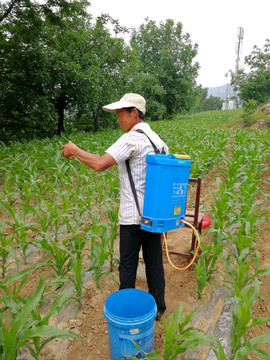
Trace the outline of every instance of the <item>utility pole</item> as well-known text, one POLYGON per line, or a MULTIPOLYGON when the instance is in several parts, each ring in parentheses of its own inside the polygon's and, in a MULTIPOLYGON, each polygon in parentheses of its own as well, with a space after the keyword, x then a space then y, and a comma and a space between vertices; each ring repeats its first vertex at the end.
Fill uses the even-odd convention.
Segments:
MULTIPOLYGON (((236 44, 236 52, 237 58, 236 56, 235 72, 236 77, 239 70, 239 68, 240 54, 242 50, 242 45, 244 34, 244 28, 242 27, 238 27, 238 31, 237 40, 238 40, 236 44)), ((238 93, 235 93, 235 107, 239 107, 239 102, 240 104, 238 93)))
POLYGON ((238 33, 237 37, 238 41, 236 44, 236 54, 237 54, 235 70, 235 73, 236 75, 239 69, 240 54, 242 50, 242 45, 244 34, 244 28, 242 27, 238 27, 238 33))
MULTIPOLYGON (((242 50, 242 45, 244 34, 244 28, 242 27, 238 27, 237 41, 236 46, 236 53, 237 57, 236 58, 235 70, 235 74, 236 76, 239 70, 240 54, 242 50)), ((227 85, 226 98, 226 99, 223 103, 222 109, 225 110, 229 110, 235 108, 239 106, 239 98, 237 93, 235 91, 233 97, 236 100, 232 100, 230 93, 229 85, 227 85)))

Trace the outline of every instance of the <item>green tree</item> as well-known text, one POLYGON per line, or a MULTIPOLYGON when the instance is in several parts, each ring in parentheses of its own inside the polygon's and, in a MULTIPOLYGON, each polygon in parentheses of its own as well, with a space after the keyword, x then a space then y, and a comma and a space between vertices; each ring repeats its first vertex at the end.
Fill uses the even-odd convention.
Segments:
POLYGON ((129 88, 128 91, 137 92, 144 95, 147 100, 146 113, 147 111, 147 119, 154 121, 160 120, 165 118, 166 112, 166 107, 164 104, 165 100, 166 92, 161 86, 159 82, 157 77, 152 74, 146 74, 142 72, 134 76, 132 83, 132 87, 129 88))
MULTIPOLYGON (((46 12, 43 8, 29 2, 21 1, 14 1, 9 4, 1 7, 2 12, 0 30, 0 110, 0 124, 3 132, 5 132, 6 137, 10 137, 21 129, 22 137, 28 132, 41 131, 41 127, 37 121, 37 117, 41 108, 46 109, 52 121, 53 119, 52 108, 49 104, 42 100, 44 95, 41 90, 40 83, 46 79, 39 79, 37 65, 39 62, 39 68, 43 65, 42 48, 43 21, 41 17, 46 18, 46 12), (30 113, 32 118, 32 122, 28 121, 30 113)), ((41 117, 41 123, 46 120, 41 117)))
POLYGON ((144 74, 151 75, 154 84, 158 84, 162 90, 162 95, 158 92, 156 99, 151 99, 159 102, 162 98, 162 103, 166 110, 166 114, 170 115, 182 111, 188 111, 191 107, 194 101, 195 80, 198 74, 199 63, 193 61, 197 53, 197 44, 192 45, 189 34, 183 34, 181 22, 175 24, 173 20, 168 20, 165 22, 160 22, 159 26, 152 20, 146 19, 146 22, 140 26, 138 30, 133 29, 131 40, 131 45, 138 53, 139 58, 141 62, 141 70, 144 74))
POLYGON ((20 137, 49 136, 63 133, 65 120, 73 126, 82 121, 87 121, 91 130, 96 130, 100 127, 99 120, 101 105, 110 100, 122 87, 125 82, 124 68, 131 58, 131 50, 124 45, 124 41, 117 36, 121 31, 125 31, 118 23, 106 15, 99 16, 93 24, 91 16, 86 12, 88 3, 84 1, 48 1, 42 6, 28 0, 20 0, 12 5, 1 6, 2 14, 0 28, 0 126, 2 130, 2 139, 7 140, 20 137), (108 25, 113 25, 114 36, 111 35, 108 25))
POLYGON ((73 105, 69 112, 73 114, 72 118, 77 123, 81 123, 88 124, 87 129, 95 131, 108 125, 112 119, 108 114, 101 110, 103 105, 112 101, 121 96, 125 90, 130 75, 130 71, 133 71, 134 54, 129 47, 125 45, 124 40, 115 35, 127 31, 108 15, 102 15, 96 19, 95 25, 86 29, 84 26, 84 35, 86 41, 83 58, 83 64, 80 69, 84 71, 85 77, 83 84, 79 84, 76 106, 73 105), (113 25, 115 37, 111 35, 111 31, 107 27, 108 24, 113 25))
POLYGON ((203 102, 201 107, 201 111, 221 110, 223 102, 224 101, 220 98, 212 95, 208 98, 204 100, 206 101, 203 102))
POLYGON ((197 87, 194 92, 194 103, 191 109, 192 112, 201 112, 202 110, 202 105, 205 101, 207 97, 208 93, 208 88, 202 88, 201 84, 200 86, 197 87))
POLYGON ((256 46, 254 46, 253 50, 250 55, 245 57, 245 64, 249 66, 251 72, 246 72, 242 69, 236 73, 231 73, 232 77, 232 83, 234 86, 235 90, 239 92, 239 98, 246 103, 252 99, 260 103, 264 103, 270 99, 270 40, 267 39, 263 49, 261 49, 256 46))
POLYGON ((195 103, 191 110, 193 112, 199 112, 216 110, 220 110, 222 107, 223 100, 221 98, 213 96, 207 97, 208 95, 208 88, 202 88, 199 86, 196 90, 196 98, 195 103))

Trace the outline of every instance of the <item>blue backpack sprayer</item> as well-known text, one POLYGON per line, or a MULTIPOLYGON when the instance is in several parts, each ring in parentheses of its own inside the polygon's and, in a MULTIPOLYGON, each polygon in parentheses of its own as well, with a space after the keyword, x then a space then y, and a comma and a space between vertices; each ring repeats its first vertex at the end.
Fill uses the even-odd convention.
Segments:
POLYGON ((147 167, 143 213, 141 220, 141 228, 147 231, 163 233, 163 237, 165 246, 166 253, 169 263, 177 270, 185 270, 191 266, 197 255, 200 244, 199 236, 196 230, 192 225, 185 221, 185 214, 189 177, 191 163, 188 156, 182 155, 175 155, 171 154, 163 155, 146 155, 147 167), (166 232, 175 229, 186 226, 185 224, 194 230, 197 240, 197 245, 195 253, 190 263, 186 266, 182 268, 178 268, 171 262, 168 251, 167 245, 166 232))
POLYGON ((176 270, 184 270, 191 266, 197 255, 200 244, 200 239, 197 231, 192 225, 185 221, 185 212, 191 162, 189 156, 185 155, 181 155, 160 153, 159 149, 155 145, 151 140, 141 129, 137 129, 137 131, 147 136, 154 150, 155 155, 146 155, 146 161, 147 165, 143 212, 140 212, 137 196, 129 165, 129 160, 126 160, 126 166, 131 186, 138 212, 140 216, 141 229, 151 232, 163 233, 166 253, 169 262, 176 270), (173 265, 169 257, 167 246, 166 232, 178 228, 185 226, 185 224, 193 229, 197 239, 197 247, 192 260, 185 268, 178 268, 173 265))

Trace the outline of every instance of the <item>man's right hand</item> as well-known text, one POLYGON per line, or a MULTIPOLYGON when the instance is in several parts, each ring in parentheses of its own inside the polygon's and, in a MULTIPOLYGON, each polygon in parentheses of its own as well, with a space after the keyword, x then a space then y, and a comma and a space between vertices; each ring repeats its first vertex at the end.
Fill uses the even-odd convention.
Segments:
POLYGON ((72 159, 74 155, 74 150, 78 149, 78 148, 75 144, 70 141, 69 142, 61 147, 62 153, 63 156, 68 159, 72 159))

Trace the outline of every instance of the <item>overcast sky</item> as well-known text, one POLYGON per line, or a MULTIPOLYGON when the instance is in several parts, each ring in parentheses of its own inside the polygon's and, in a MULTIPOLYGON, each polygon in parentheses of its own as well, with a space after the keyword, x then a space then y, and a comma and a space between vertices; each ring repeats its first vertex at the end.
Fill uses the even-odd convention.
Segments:
POLYGON ((242 51, 240 54, 240 65, 244 66, 244 57, 252 52, 253 46, 256 45, 262 49, 265 43, 265 40, 270 38, 270 0, 191 0, 167 0, 163 1, 153 0, 90 0, 91 4, 90 13, 95 17, 102 13, 108 13, 113 18, 119 20, 120 25, 138 28, 144 21, 146 17, 157 22, 164 21, 168 19, 172 19, 183 24, 183 31, 190 34, 192 43, 197 43, 199 47, 197 59, 201 67, 197 81, 198 85, 205 87, 213 87, 226 84, 230 80, 224 76, 230 69, 235 70, 238 27, 244 27, 244 36, 242 44, 242 51))

